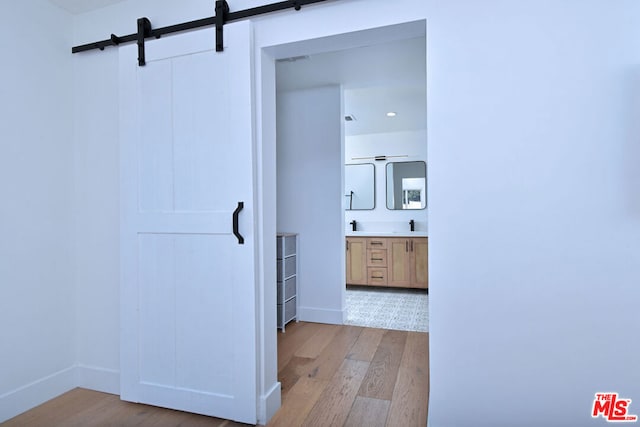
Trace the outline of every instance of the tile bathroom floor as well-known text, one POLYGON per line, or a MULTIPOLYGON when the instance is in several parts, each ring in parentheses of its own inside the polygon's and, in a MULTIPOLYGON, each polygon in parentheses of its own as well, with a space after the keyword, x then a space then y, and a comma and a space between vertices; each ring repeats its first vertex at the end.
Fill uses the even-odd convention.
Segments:
POLYGON ((377 288, 354 286, 348 286, 346 293, 347 318, 346 324, 350 325, 397 330, 427 332, 429 316, 428 307, 428 294, 423 290, 386 288, 377 288))

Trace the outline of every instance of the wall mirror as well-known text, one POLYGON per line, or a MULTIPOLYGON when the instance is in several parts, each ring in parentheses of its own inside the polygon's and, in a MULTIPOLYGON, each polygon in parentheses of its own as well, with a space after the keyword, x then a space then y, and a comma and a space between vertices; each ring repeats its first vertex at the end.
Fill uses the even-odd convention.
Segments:
POLYGON ((425 209, 427 205, 426 184, 426 163, 423 161, 415 161, 413 162, 391 162, 386 165, 387 201, 387 208, 391 210, 425 209))
POLYGON ((375 169, 374 164, 368 163, 366 164, 355 164, 345 165, 345 195, 346 199, 345 210, 371 210, 375 208, 375 169))

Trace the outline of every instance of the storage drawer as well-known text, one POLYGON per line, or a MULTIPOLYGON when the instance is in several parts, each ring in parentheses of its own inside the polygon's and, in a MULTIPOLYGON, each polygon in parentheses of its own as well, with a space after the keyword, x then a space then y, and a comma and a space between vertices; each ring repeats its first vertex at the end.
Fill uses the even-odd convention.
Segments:
POLYGON ((279 328, 283 328, 283 325, 296 318, 296 298, 292 298, 291 300, 287 301, 284 305, 284 321, 282 316, 283 312, 282 311, 282 305, 278 304, 277 306, 278 326, 279 328))
POLYGON ((387 249, 367 249, 367 267, 387 267, 387 249))
POLYGON ((367 241, 367 249, 386 249, 387 247, 387 239, 385 238, 368 238, 367 241))
POLYGON ((277 260, 277 281, 282 282, 287 278, 295 274, 296 274, 296 256, 292 256, 287 258, 277 260))
POLYGON ((368 284, 376 286, 387 286, 387 268, 370 267, 367 269, 368 275, 368 284))
POLYGON ((277 237, 277 258, 280 259, 296 254, 296 235, 282 235, 277 237))
POLYGON ((283 299, 283 289, 284 291, 284 301, 296 295, 296 276, 292 276, 283 282, 277 282, 277 301, 282 303, 283 299))

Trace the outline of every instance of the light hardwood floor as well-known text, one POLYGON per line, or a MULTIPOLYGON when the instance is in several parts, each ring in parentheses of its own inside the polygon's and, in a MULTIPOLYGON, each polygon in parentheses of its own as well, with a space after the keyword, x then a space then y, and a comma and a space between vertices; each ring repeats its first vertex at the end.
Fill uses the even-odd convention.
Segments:
POLYGON ((285 334, 278 334, 278 361, 279 379, 282 384, 282 406, 269 423, 269 427, 292 426, 351 426, 424 427, 426 423, 429 380, 428 373, 428 333, 410 332, 347 326, 330 325, 300 322, 288 325, 285 334))
MULTIPOLYGON (((409 427, 426 426, 429 379, 428 374, 428 333, 398 331, 300 322, 287 324, 286 333, 278 333, 278 375, 282 385, 282 406, 269 423, 268 427, 292 426, 409 427)), ((81 389, 75 389, 2 424, 2 427, 59 427, 148 426, 219 427, 244 426, 238 423, 176 411, 119 401, 118 396, 81 389)))

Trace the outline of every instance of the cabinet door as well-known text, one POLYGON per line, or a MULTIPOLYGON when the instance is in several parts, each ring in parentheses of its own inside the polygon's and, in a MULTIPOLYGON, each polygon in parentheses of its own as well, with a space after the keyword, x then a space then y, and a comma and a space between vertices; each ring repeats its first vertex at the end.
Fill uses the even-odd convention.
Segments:
POLYGON ((402 238, 389 238, 388 243, 389 262, 388 265, 388 286, 405 287, 409 287, 411 284, 411 271, 410 266, 411 258, 409 249, 410 239, 402 238))
POLYGON ((428 238, 413 238, 410 242, 410 248, 411 260, 410 264, 411 268, 411 287, 428 289, 428 238))
POLYGON ((347 238, 346 265, 346 273, 347 271, 346 283, 354 285, 367 285, 367 259, 366 238, 355 238, 349 237, 347 238))

